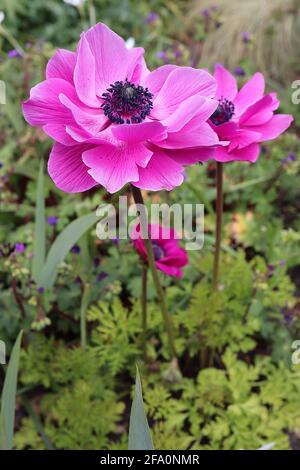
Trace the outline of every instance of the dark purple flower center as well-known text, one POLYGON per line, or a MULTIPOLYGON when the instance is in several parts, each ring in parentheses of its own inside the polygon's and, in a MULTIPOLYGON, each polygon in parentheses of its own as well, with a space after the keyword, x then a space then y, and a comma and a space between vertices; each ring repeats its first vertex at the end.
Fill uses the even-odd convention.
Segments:
POLYGON ((154 242, 152 242, 153 251, 155 260, 157 261, 164 257, 165 257, 165 253, 162 247, 156 243, 154 242))
POLYGON ((234 105, 232 102, 222 97, 222 98, 219 99, 219 104, 216 110, 213 114, 210 119, 213 124, 217 126, 223 124, 227 122, 231 119, 234 114, 234 109, 235 111, 234 105))
POLYGON ((152 100, 153 96, 148 89, 138 85, 137 86, 127 80, 123 81, 117 81, 108 88, 102 95, 103 102, 101 106, 105 114, 113 123, 120 124, 140 123, 149 115, 153 106, 152 100))

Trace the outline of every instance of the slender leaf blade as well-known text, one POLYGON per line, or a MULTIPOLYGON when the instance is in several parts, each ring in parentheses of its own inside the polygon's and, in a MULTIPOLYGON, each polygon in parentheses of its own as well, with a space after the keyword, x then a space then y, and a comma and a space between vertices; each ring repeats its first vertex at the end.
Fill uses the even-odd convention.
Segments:
POLYGON ((80 217, 68 225, 55 240, 50 249, 44 266, 38 279, 37 283, 39 287, 48 288, 52 287, 55 281, 59 264, 63 262, 70 250, 83 234, 93 226, 99 218, 97 215, 92 213, 80 217))
POLYGON ((9 363, 7 369, 2 392, 1 403, 0 433, 1 441, 1 449, 6 450, 11 449, 13 445, 14 424, 15 418, 15 405, 16 399, 17 381, 21 343, 23 332, 22 330, 19 334, 13 347, 9 363), (2 449, 2 445, 6 448, 2 449))
POLYGON ((44 163, 43 158, 40 163, 40 166, 38 178, 36 199, 35 218, 34 251, 32 266, 32 277, 36 282, 41 272, 45 262, 46 250, 46 239, 45 216, 45 208, 44 185, 44 163))
POLYGON ((139 372, 137 367, 135 390, 135 393, 131 409, 130 421, 129 430, 129 437, 128 450, 154 450, 154 448, 150 430, 144 408, 142 392, 142 387, 139 372))

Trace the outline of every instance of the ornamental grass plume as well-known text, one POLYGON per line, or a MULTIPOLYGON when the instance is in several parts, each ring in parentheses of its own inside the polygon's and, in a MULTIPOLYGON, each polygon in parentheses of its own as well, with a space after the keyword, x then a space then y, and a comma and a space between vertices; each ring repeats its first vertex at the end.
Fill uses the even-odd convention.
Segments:
POLYGON ((29 99, 23 103, 23 112, 28 124, 41 127, 55 142, 48 163, 49 174, 58 188, 69 193, 85 191, 99 184, 103 186, 111 193, 118 191, 127 183, 131 183, 137 187, 149 190, 170 190, 182 183, 184 166, 209 158, 209 149, 219 143, 218 136, 207 122, 219 104, 214 98, 216 90, 216 81, 207 71, 173 65, 164 65, 151 72, 147 69, 142 48, 127 48, 124 40, 103 24, 99 23, 81 35, 76 52, 59 49, 48 63, 46 70, 46 80, 32 88, 29 99))

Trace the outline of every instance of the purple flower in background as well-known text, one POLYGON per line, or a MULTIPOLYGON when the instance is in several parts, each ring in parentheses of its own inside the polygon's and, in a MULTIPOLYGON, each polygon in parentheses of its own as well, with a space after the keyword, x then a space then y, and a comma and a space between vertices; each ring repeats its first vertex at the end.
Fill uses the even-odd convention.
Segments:
POLYGON ((237 76, 245 76, 245 71, 242 67, 238 66, 234 68, 234 74, 237 76))
POLYGON ((96 267, 97 268, 100 264, 100 260, 97 256, 95 259, 94 257, 94 267, 96 267))
POLYGON ((108 277, 108 273, 103 271, 99 273, 97 277, 97 281, 101 281, 108 277))
POLYGON ((296 161, 297 157, 295 153, 294 152, 290 152, 292 153, 289 153, 287 157, 286 157, 281 160, 281 164, 284 166, 291 162, 292 162, 296 161))
POLYGON ((0 161, 0 169, 4 168, 3 167, 3 163, 4 162, 0 161))
POLYGON ((150 24, 154 23, 159 19, 159 15, 158 14, 154 12, 150 12, 145 18, 144 23, 146 24, 150 24))
POLYGON ((180 59, 182 56, 182 51, 181 51, 178 49, 177 48, 174 52, 174 56, 176 59, 180 59))
POLYGON ((49 216, 47 220, 49 225, 55 226, 57 224, 58 220, 59 219, 55 216, 49 216))
POLYGON ((292 153, 289 153, 288 157, 287 157, 289 161, 296 161, 297 157, 295 153, 294 152, 290 152, 292 153))
POLYGON ((10 59, 11 58, 21 57, 21 54, 15 49, 11 50, 7 53, 7 55, 10 59))
POLYGON ((208 8, 204 8, 206 9, 203 9, 201 13, 203 17, 208 18, 210 18, 211 17, 210 12, 208 8))
POLYGON ((241 37, 244 43, 248 43, 252 41, 251 40, 252 38, 250 33, 248 32, 242 32, 241 35, 241 37))
POLYGON ((162 60, 167 60, 167 55, 165 51, 158 51, 156 54, 157 59, 162 60))
POLYGON ((77 254, 79 254, 81 250, 79 246, 76 244, 71 248, 71 252, 77 254))
POLYGON ((118 245, 119 243, 119 239, 117 236, 116 238, 112 238, 111 241, 114 245, 118 245))
POLYGON ((44 293, 45 290, 44 287, 40 287, 37 289, 38 293, 42 294, 43 293, 44 293))
POLYGON ((18 253, 24 253, 25 249, 26 249, 24 244, 22 243, 16 243, 15 246, 15 251, 18 253))

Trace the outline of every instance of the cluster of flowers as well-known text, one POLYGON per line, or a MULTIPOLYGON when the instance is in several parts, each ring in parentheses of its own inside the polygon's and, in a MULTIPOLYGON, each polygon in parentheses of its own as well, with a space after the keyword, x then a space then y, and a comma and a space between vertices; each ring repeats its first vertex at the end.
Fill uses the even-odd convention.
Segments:
POLYGON ((292 121, 292 116, 273 113, 280 105, 275 93, 264 94, 265 82, 262 74, 257 73, 238 91, 236 79, 221 65, 216 65, 214 77, 204 70, 174 65, 164 65, 153 71, 148 70, 144 57, 144 50, 139 47, 128 49, 123 39, 103 24, 98 24, 81 35, 76 52, 61 49, 49 60, 46 71, 46 80, 32 88, 29 99, 23 103, 23 112, 28 124, 41 127, 55 142, 48 163, 48 171, 56 186, 67 193, 82 192, 100 184, 113 194, 128 183, 145 190, 170 190, 184 182, 184 166, 213 159, 219 162, 242 161, 255 162, 259 155, 259 143, 275 138, 288 128, 292 121))

